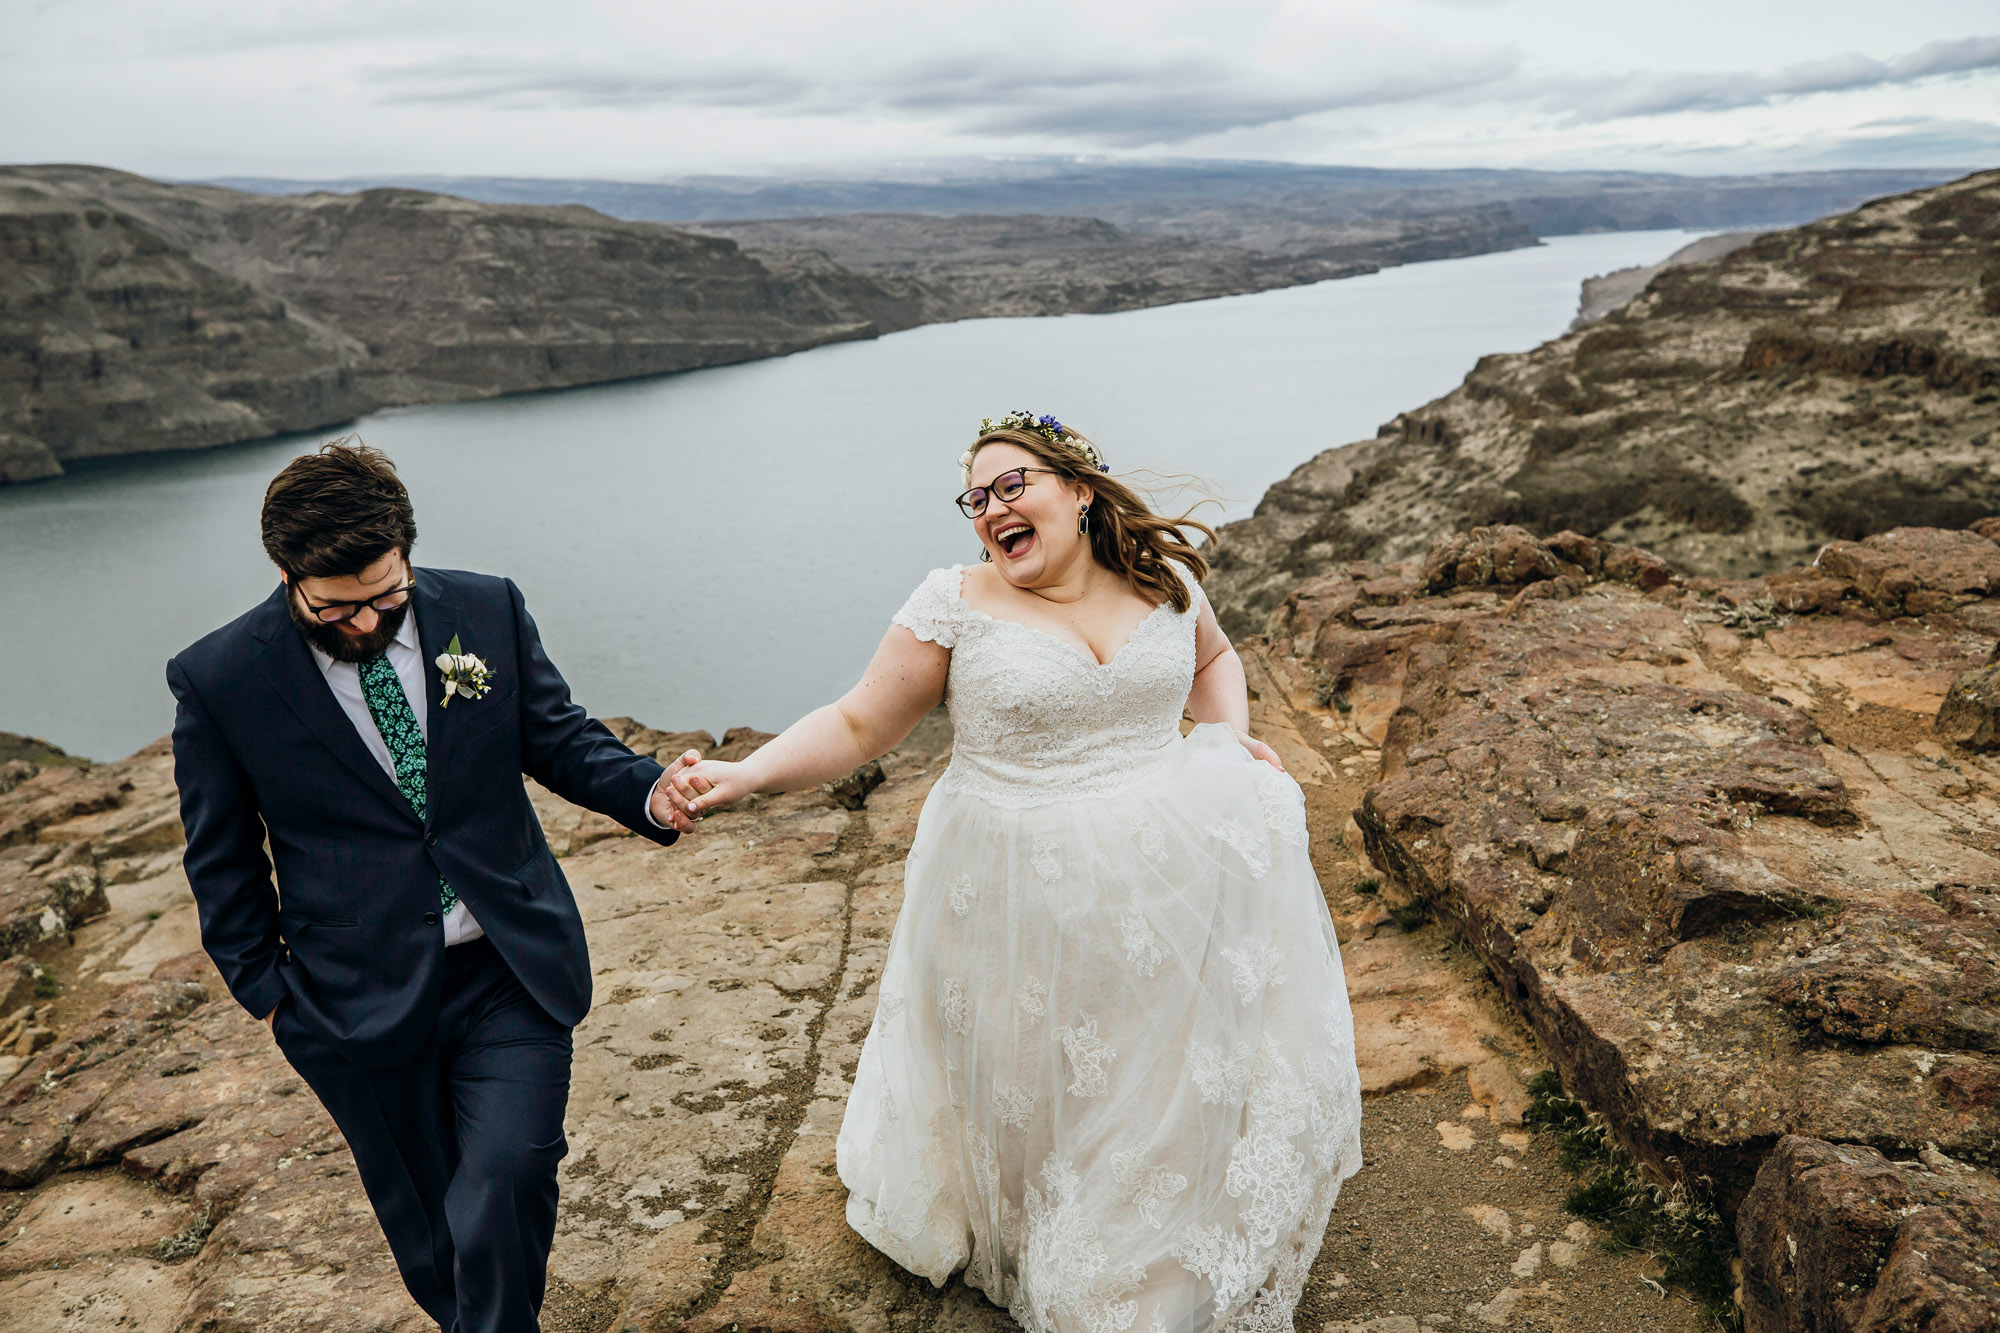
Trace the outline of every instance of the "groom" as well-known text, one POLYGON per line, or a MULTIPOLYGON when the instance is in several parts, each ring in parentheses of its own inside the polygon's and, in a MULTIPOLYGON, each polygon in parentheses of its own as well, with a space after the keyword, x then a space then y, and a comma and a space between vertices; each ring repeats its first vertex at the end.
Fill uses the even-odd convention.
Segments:
POLYGON ((386 456, 337 441, 290 463, 269 486, 262 512, 262 541, 282 580, 264 603, 175 656, 166 672, 178 705, 173 740, 186 843, 185 867, 197 901, 204 945, 238 1002, 269 1025, 283 1054, 319 1097, 344 1135, 411 1295, 447 1333, 535 1331, 555 1224, 573 1029, 591 1004, 591 977, 582 919, 523 790, 521 774, 664 845, 688 826, 666 796, 662 766, 629 750, 571 700, 512 581, 494 576, 411 567, 415 524, 408 495, 386 456))

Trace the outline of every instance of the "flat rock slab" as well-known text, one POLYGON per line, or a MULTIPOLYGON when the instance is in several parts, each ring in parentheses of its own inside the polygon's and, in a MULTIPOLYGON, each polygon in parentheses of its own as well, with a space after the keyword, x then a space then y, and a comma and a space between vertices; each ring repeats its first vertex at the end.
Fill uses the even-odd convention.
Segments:
POLYGON ((1881 679, 1949 681, 1992 647, 1979 629, 1986 573, 1962 548, 2000 548, 1968 532, 1930 543, 1908 530, 1855 545, 1836 565, 1869 572, 1896 555, 1896 577, 1849 587, 1834 615, 1791 616, 1761 637, 1733 626, 1729 606, 1770 600, 1739 584, 1723 597, 1646 577, 1591 582, 1571 539, 1550 539, 1547 561, 1521 554, 1518 529, 1462 537, 1426 565, 1430 594, 1406 601, 1405 639, 1389 658, 1372 651, 1378 636, 1319 585, 1300 612, 1335 606, 1311 631, 1313 652, 1334 685, 1396 682, 1400 688, 1384 746, 1383 781, 1368 790, 1359 819, 1372 859, 1403 887, 1454 923, 1532 1020, 1570 1089, 1605 1111, 1644 1159, 1712 1177, 1727 1203, 1740 1199, 1778 1134, 1938 1147, 1977 1159, 1993 1151, 2000 1115, 1990 1095, 2000 1060, 2000 915, 1989 908, 2000 873, 2000 768, 1929 740, 1928 716, 1945 688, 1882 692, 1881 679), (1534 579, 1477 617, 1444 596, 1459 575, 1491 584, 1511 567, 1534 579), (1912 552, 1949 547, 1936 588, 1914 581, 1912 552), (1929 606, 1924 618, 1876 613, 1892 590, 1898 607, 1929 606), (1436 603, 1439 621, 1426 632, 1420 612, 1436 603))
POLYGON ((177 1198, 115 1171, 67 1176, 33 1198, 12 1220, 0 1245, 0 1274, 74 1262, 101 1255, 153 1251, 194 1224, 197 1214, 185 1198, 177 1198))

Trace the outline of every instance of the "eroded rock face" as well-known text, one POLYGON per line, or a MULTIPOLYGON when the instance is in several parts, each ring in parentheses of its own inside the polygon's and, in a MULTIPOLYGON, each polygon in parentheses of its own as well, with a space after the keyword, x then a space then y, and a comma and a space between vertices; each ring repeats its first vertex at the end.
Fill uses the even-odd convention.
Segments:
POLYGON ((1824 542, 1852 540, 1901 525, 1953 528, 2000 508, 1992 451, 2000 446, 2000 270, 1991 259, 2000 228, 2000 172, 1987 171, 1787 231, 1768 233, 1720 258, 1668 268, 1616 314, 1525 353, 1485 356, 1453 392, 1386 423, 1375 438, 1324 451, 1267 492, 1253 517, 1223 528, 1209 590, 1232 633, 1253 632, 1300 579, 1348 559, 1413 560, 1448 532, 1506 521, 1544 532, 1565 528, 1650 549, 1690 574, 1742 578, 1805 563, 1824 542))
MULTIPOLYGON (((1780 1136, 1944 1154, 1990 1168, 2000 1143, 2000 769, 1989 756, 1932 738, 1932 721, 1962 673, 1989 657, 2000 618, 2000 547, 1980 531, 1900 530, 1830 549, 1817 566, 1739 583, 1682 578, 1643 553, 1565 534, 1543 541, 1515 527, 1453 535, 1406 565, 1348 564, 1299 586, 1272 617, 1273 637, 1319 671, 1322 690, 1382 741, 1381 775, 1356 817, 1373 861, 1468 940, 1531 1023, 1568 1086, 1606 1114, 1624 1141, 1664 1176, 1707 1175, 1728 1207, 1752 1188, 1780 1136)), ((1769 1327, 1898 1327, 1804 1323, 1769 1327)))
POLYGON ((1737 1218, 1743 1266, 1742 1305, 1747 1333, 1904 1333, 1976 1333, 2000 1322, 2000 1276, 1993 1261, 2000 1250, 2000 1189, 1990 1176, 1967 1169, 1931 1149, 1916 1160, 1893 1162, 1871 1148, 1786 1135, 1766 1159, 1737 1218))
POLYGON ((1985 759, 1928 742, 1929 724, 1951 679, 1991 649, 1987 569, 2000 547, 1971 533, 1896 532, 1855 544, 1814 576, 1837 587, 1830 614, 1780 615, 1757 634, 1740 612, 1773 605, 1784 585, 1660 582, 1657 567, 1631 558, 1629 581, 1590 577, 1567 536, 1539 544, 1517 530, 1486 530, 1440 543, 1421 570, 1434 595, 1403 600, 1394 630, 1381 628, 1382 608, 1357 605, 1316 624, 1334 590, 1308 584, 1279 617, 1281 629, 1311 630, 1313 655, 1335 690, 1394 698, 1384 729, 1383 781, 1369 790, 1358 818, 1372 857, 1406 889, 1451 918, 1532 1020, 1569 1086, 1606 1112, 1632 1147, 1656 1166, 1712 1176, 1727 1202, 1741 1198, 1778 1135, 1940 1148, 1982 1162, 1996 1150, 2000 1113, 1985 1091, 2000 1078, 2000 915, 1986 909, 2000 880, 2000 776, 1985 759), (1905 559, 1912 550, 1960 552, 1961 559, 1905 559))
POLYGON ((339 422, 381 404, 357 384, 354 371, 368 356, 354 340, 291 316, 282 301, 198 259, 126 213, 0 173, 0 357, 0 483, 58 475, 64 460, 151 450, 188 449, 339 422))

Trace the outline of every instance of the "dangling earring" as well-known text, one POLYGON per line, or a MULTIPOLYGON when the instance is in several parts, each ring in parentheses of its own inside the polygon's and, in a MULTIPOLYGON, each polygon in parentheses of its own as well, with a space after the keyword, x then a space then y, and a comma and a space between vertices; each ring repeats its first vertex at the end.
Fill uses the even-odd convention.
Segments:
POLYGON ((1079 522, 1078 531, 1080 536, 1087 536, 1089 532, 1088 504, 1079 507, 1079 522))
POLYGON ((988 563, 992 562, 990 551, 982 546, 979 559, 983 562, 988 563))

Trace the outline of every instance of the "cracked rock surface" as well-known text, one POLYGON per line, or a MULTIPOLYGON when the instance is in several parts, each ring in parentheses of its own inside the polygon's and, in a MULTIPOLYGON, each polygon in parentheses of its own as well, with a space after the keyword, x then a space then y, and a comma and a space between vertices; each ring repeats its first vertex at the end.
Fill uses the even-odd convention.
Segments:
MULTIPOLYGON (((1673 578, 1636 552, 1567 533, 1542 541, 1515 527, 1475 529, 1402 566, 1351 565, 1301 586, 1272 616, 1272 629, 1382 743, 1381 773, 1355 816, 1374 864, 1469 943, 1530 1023, 1570 1091, 1607 1115, 1621 1140, 1662 1178, 1706 1177, 1726 1209, 1738 1207, 1784 1134, 1908 1155, 1924 1147, 1990 1170, 2000 1135, 2000 764, 1934 734, 1932 723, 1954 682, 1989 658, 2000 623, 2000 551, 1989 520, 1976 531, 1905 529, 1827 548, 1815 566, 1743 582, 1673 578)), ((2000 1318, 2000 1295, 1991 1286, 1962 1293, 1965 1328, 2000 1318)), ((1863 1320, 1840 1328, 1905 1327, 1863 1320)))
MULTIPOLYGON (((857 810, 817 793, 758 800, 705 821, 700 835, 667 850, 537 791, 537 807, 585 914, 596 975, 596 1005, 578 1032, 561 1213, 543 1325, 553 1331, 1011 1329, 1007 1316, 955 1282, 940 1291, 903 1273, 847 1229, 832 1148, 901 895, 901 866, 924 795, 944 764, 949 729, 932 720, 883 769, 857 810)), ((28 1005, 54 1036, 0 1086, 0 1308, 37 1330, 278 1330, 415 1333, 429 1325, 403 1292, 338 1132, 200 955, 192 900, 158 820, 174 809, 169 759, 157 745, 126 761, 77 770, 116 799, 44 824, 22 848, 55 849, 104 896, 104 906, 38 946, 37 958, 61 992, 28 1005)), ((1614 1254, 1567 1233, 1554 1147, 1519 1131, 1523 1079, 1543 1062, 1470 953, 1434 925, 1403 926, 1382 909, 1348 818, 1381 757, 1377 742, 1314 695, 1314 679, 1293 659, 1250 647, 1255 723, 1305 787, 1318 868, 1344 938, 1365 1092, 1365 1170, 1348 1185, 1301 1308, 1301 1327, 1388 1317, 1596 1333, 1653 1323, 1674 1333, 1696 1326, 1685 1303, 1659 1304, 1644 1257, 1614 1254), (1522 1254, 1546 1238, 1548 1258, 1524 1279, 1522 1254), (1504 1239, 1477 1219, 1508 1218, 1504 1239), (1447 1149, 1432 1126, 1457 1130, 1447 1149)), ((734 757, 763 740, 762 732, 666 733, 611 719, 628 744, 669 757, 691 747, 734 757)), ((47 794, 28 782, 0 796, 0 822, 47 794)))

